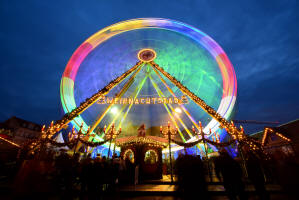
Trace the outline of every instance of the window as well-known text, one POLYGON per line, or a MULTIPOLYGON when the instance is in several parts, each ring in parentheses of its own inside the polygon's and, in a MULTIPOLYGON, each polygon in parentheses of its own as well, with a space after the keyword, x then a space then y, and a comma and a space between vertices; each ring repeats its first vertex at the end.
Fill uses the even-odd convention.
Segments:
POLYGON ((128 149, 124 152, 123 157, 124 160, 129 159, 133 164, 134 162, 134 152, 130 149, 128 149))
POLYGON ((147 164, 154 164, 158 162, 158 155, 155 150, 149 150, 147 151, 146 151, 144 159, 144 162, 147 164))

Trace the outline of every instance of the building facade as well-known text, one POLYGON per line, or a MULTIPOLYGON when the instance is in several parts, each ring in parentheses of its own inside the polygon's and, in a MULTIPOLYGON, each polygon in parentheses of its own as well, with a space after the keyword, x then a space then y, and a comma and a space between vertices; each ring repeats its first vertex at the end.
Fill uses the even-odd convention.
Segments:
POLYGON ((0 129, 2 130, 3 134, 6 134, 10 136, 12 141, 17 144, 21 145, 30 140, 39 138, 41 133, 41 125, 25 120, 18 118, 14 116, 2 123, 0 123, 0 129))
POLYGON ((290 156, 294 156, 299 157, 299 119, 292 121, 281 125, 276 127, 265 127, 263 131, 256 133, 250 136, 257 138, 262 144, 266 152, 273 155, 277 153, 280 153, 281 155, 290 156))

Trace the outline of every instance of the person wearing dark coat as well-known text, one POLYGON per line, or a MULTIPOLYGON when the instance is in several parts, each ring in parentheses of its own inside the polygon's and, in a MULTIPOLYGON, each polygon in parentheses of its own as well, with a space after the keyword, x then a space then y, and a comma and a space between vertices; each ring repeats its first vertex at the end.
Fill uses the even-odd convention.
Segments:
POLYGON ((237 199, 237 195, 238 196, 240 200, 244 200, 248 198, 247 197, 244 190, 245 190, 245 186, 242 180, 242 170, 240 166, 237 161, 236 161, 231 157, 229 155, 225 149, 221 149, 219 152, 220 155, 214 159, 215 171, 217 176, 220 181, 222 181, 228 197, 229 197, 229 199, 233 200, 237 199))
POLYGON ((251 181, 255 188, 257 194, 261 200, 268 200, 269 198, 269 196, 266 190, 265 186, 265 182, 264 175, 260 159, 252 152, 251 151, 247 151, 246 153, 245 151, 246 160, 246 164, 248 176, 249 180, 251 181))
POLYGON ((90 153, 87 157, 81 160, 81 167, 82 167, 80 176, 81 184, 81 192, 84 194, 88 189, 87 185, 88 187, 89 176, 88 176, 91 169, 92 161, 90 153))
POLYGON ((199 196, 204 199, 208 199, 207 185, 205 179, 205 174, 204 165, 200 157, 200 156, 185 155, 185 156, 180 155, 176 162, 176 171, 178 178, 178 183, 179 187, 178 189, 183 199, 194 199, 194 198, 199 196))
POLYGON ((280 185, 285 193, 288 197, 288 199, 298 199, 298 193, 297 191, 299 187, 299 181, 298 183, 299 177, 299 162, 297 158, 293 155, 287 155, 278 149, 274 154, 275 164, 275 171, 277 176, 277 180, 280 185))

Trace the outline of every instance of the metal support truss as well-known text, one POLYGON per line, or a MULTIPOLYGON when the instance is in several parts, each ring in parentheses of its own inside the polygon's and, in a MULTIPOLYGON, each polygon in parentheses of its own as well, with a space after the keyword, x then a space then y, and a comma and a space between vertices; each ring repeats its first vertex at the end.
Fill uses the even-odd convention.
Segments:
POLYGON ((133 72, 144 62, 140 61, 134 65, 134 66, 112 81, 107 85, 92 96, 88 98, 83 102, 76 108, 71 111, 71 112, 64 115, 62 119, 55 122, 52 131, 49 128, 45 131, 48 132, 50 137, 63 128, 69 123, 76 117, 78 116, 96 102, 103 96, 110 92, 112 89, 120 83, 133 72))
POLYGON ((241 143, 243 143, 249 146, 250 148, 258 150, 262 150, 262 148, 259 142, 255 141, 253 138, 249 137, 245 134, 244 134, 243 130, 239 130, 233 123, 230 123, 223 117, 218 113, 211 107, 205 103, 206 102, 197 96, 186 87, 177 80, 157 64, 153 61, 149 62, 149 63, 153 68, 157 70, 167 78, 186 95, 188 96, 198 105, 208 114, 220 123, 221 127, 226 129, 228 133, 233 139, 237 139, 241 143))

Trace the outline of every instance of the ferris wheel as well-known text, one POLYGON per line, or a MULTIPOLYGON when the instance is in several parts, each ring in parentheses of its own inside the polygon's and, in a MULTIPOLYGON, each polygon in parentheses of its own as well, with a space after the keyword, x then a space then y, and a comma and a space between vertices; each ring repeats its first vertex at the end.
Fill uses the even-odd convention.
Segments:
MULTIPOLYGON (((118 137, 136 134, 136 130, 141 124, 145 124, 149 133, 162 124, 169 122, 178 128, 179 136, 185 142, 192 141, 195 137, 190 127, 200 128, 198 122, 200 120, 208 137, 213 133, 216 133, 223 137, 225 133, 219 129, 229 119, 236 100, 237 84, 234 68, 222 48, 210 37, 201 31, 191 26, 174 20, 154 18, 144 18, 125 21, 107 27, 97 32, 80 45, 69 60, 62 77, 60 90, 62 106, 67 116, 61 123, 70 122, 77 130, 81 129, 85 132, 96 132, 98 128, 107 125, 108 129, 115 125, 122 128, 122 134, 118 137)), ((96 133, 96 140, 102 140, 102 136, 96 133)))

